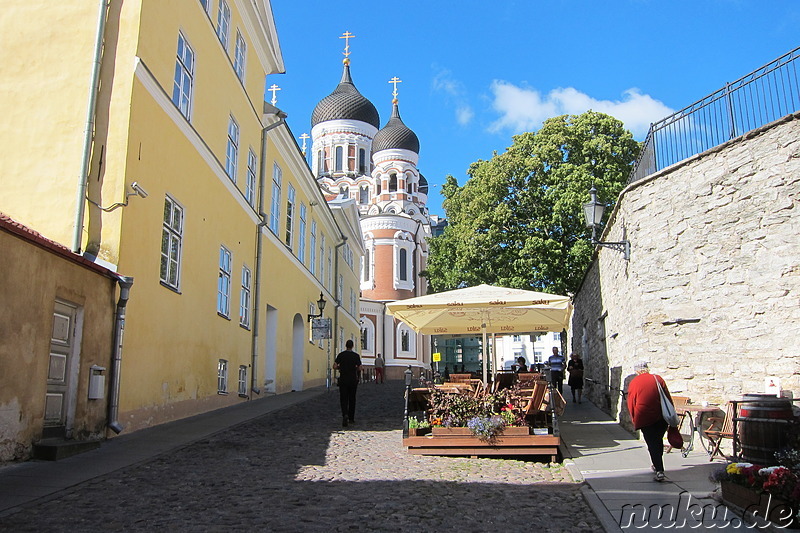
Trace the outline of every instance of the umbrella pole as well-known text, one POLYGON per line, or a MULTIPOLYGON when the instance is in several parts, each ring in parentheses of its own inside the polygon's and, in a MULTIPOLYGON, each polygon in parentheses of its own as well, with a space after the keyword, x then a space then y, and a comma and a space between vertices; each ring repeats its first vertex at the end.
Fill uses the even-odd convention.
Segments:
POLYGON ((487 348, 487 337, 486 324, 482 323, 482 340, 483 362, 483 381, 484 385, 488 385, 488 379, 487 381, 488 371, 487 348))

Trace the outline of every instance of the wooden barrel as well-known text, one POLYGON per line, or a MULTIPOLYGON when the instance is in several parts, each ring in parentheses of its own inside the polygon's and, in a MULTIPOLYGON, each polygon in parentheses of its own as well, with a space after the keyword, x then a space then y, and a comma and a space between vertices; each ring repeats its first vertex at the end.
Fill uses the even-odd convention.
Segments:
POLYGON ((786 421, 793 417, 791 400, 778 398, 773 395, 753 393, 744 395, 743 400, 748 403, 741 403, 739 409, 739 417, 745 419, 738 422, 738 430, 741 448, 741 455, 744 460, 758 465, 773 466, 777 464, 773 454, 788 445, 786 437, 788 428, 786 421))

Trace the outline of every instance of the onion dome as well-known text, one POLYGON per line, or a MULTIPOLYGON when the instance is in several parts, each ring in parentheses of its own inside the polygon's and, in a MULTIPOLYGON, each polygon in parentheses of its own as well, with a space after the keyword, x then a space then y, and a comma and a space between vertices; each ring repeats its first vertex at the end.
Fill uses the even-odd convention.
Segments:
POLYGON ((397 99, 393 101, 393 109, 391 117, 385 127, 377 132, 373 140, 372 149, 373 153, 388 149, 404 149, 419 154, 419 141, 417 135, 409 128, 405 125, 400 117, 397 99))
POLYGON ((319 102, 312 113, 312 127, 322 122, 333 120, 355 120, 370 124, 376 128, 380 128, 380 121, 378 112, 374 105, 357 90, 350 76, 349 62, 345 62, 342 78, 335 90, 319 102))

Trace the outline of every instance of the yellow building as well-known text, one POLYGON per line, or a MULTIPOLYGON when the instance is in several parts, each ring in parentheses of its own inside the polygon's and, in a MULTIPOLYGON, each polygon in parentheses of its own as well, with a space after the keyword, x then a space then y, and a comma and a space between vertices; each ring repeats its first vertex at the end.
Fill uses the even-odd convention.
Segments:
POLYGON ((7 0, 1 22, 3 99, 0 103, 5 119, 0 126, 4 156, 0 161, 0 211, 111 270, 136 279, 128 301, 120 379, 119 423, 128 431, 262 396, 326 383, 328 346, 310 342, 308 316, 321 292, 330 305, 324 312, 336 324, 332 348, 358 334, 357 310, 347 304, 351 289, 357 291, 362 245, 350 226, 347 207, 328 207, 279 109, 263 102, 266 76, 285 70, 269 0, 98 1, 66 0, 56 9, 46 0, 7 0))

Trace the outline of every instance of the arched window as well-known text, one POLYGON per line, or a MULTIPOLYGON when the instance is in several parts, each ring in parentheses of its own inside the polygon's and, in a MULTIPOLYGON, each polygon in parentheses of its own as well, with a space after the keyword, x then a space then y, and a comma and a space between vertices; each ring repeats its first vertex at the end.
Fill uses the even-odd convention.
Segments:
POLYGON ((402 247, 399 251, 399 279, 402 281, 407 281, 408 277, 407 258, 407 250, 402 247))
POLYGON ((401 331, 401 351, 408 352, 410 351, 410 336, 409 331, 405 329, 401 331))
POLYGON ((362 268, 363 273, 362 277, 365 282, 370 280, 370 276, 371 250, 367 248, 363 259, 362 268))
POLYGON ((376 180, 376 194, 379 195, 380 195, 382 190, 381 184, 381 180, 382 179, 378 178, 376 180))
POLYGON ((325 172, 324 159, 324 154, 323 150, 319 150, 317 153, 317 174, 320 175, 325 172))
POLYGON ((349 197, 349 187, 346 185, 342 185, 340 188, 340 195, 342 195, 346 197, 349 197))
POLYGON ((367 174, 366 155, 366 150, 363 148, 359 148, 359 154, 358 158, 359 172, 361 174, 367 174))
POLYGON ((397 176, 395 173, 391 173, 393 174, 390 174, 389 185, 389 192, 396 192, 397 190, 397 176))
POLYGON ((360 187, 359 192, 359 203, 362 204, 367 204, 369 201, 369 187, 366 185, 360 187))
POLYGON ((343 167, 343 147, 338 145, 335 149, 335 171, 342 171, 343 167))
POLYGON ((412 193, 412 185, 413 184, 409 183, 407 185, 407 192, 410 196, 412 193))

